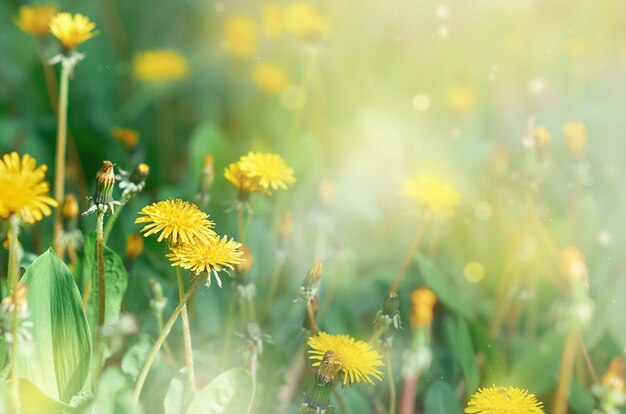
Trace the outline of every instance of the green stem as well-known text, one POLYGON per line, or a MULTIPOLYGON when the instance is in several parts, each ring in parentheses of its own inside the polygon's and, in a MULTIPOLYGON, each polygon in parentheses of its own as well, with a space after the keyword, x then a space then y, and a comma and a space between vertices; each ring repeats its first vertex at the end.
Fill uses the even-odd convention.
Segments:
POLYGON ((235 312, 235 307, 237 295, 236 292, 236 287, 233 283, 231 285, 232 292, 230 300, 228 315, 225 328, 225 336, 223 348, 222 353, 222 362, 225 363, 227 359, 232 337, 233 330, 234 326, 235 312))
POLYGON ((116 214, 112 214, 109 219, 108 219, 104 230, 104 234, 103 239, 105 244, 107 243, 113 227, 115 223, 125 204, 125 203, 121 205, 116 209, 116 214))
POLYGON ((187 302, 192 296, 195 291, 202 281, 203 277, 196 277, 192 285, 183 298, 179 303, 164 327, 162 332, 155 343, 138 377, 133 393, 133 397, 135 401, 138 401, 144 384, 151 367, 155 360, 160 349, 182 310, 187 302))
MULTIPOLYGON (((181 312, 181 316, 183 329, 184 349, 187 374, 193 392, 195 392, 197 388, 193 358, 193 354, 191 337, 189 320, 186 303, 184 304, 181 312)), ((185 291, 182 273, 179 267, 177 265, 176 270, 177 280, 179 295, 179 299, 182 303, 185 295, 185 291)))
POLYGON ((12 215, 9 220, 10 230, 9 259, 9 277, 11 284, 11 290, 13 305, 13 314, 11 332, 12 330, 12 339, 10 357, 11 355, 11 390, 15 411, 16 413, 20 413, 20 408, 19 390, 16 366, 17 366, 18 328, 18 309, 17 296, 19 276, 19 265, 17 255, 19 227, 19 219, 12 215))
POLYGON ((97 243, 98 273, 98 321, 100 327, 104 325, 105 319, 105 305, 106 295, 105 280, 104 257, 103 227, 104 219, 104 210, 98 209, 97 218, 97 243))
MULTIPOLYGON (((64 193, 65 171, 66 148, 67 136, 67 114, 68 100, 69 78, 69 68, 62 64, 61 68, 59 92, 58 105, 58 119, 56 149, 55 174, 55 179, 54 183, 55 189, 55 200, 61 205, 63 201, 64 193)), ((61 208, 56 208, 54 215, 54 237, 55 251, 62 252, 61 237, 63 230, 61 208)))
POLYGON ((268 316, 272 301, 275 295, 282 272, 282 269, 284 261, 278 258, 278 262, 271 277, 271 282, 270 287, 268 292, 260 319, 261 322, 265 320, 268 316))
POLYGON ((386 353, 387 373, 388 380, 389 386, 389 414, 395 414, 396 410, 396 392, 394 379, 393 374, 393 370, 391 360, 391 349, 388 349, 386 353))

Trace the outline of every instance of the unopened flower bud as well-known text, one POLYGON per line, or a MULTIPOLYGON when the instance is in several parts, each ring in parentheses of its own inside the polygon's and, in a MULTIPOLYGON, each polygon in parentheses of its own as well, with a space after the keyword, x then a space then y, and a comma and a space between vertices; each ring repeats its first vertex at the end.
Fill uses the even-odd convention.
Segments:
POLYGON ((137 233, 133 233, 135 234, 130 234, 127 238, 126 248, 125 252, 125 256, 129 261, 134 261, 142 254, 144 246, 144 241, 142 235, 137 233))
POLYGON ((96 187, 93 195, 90 199, 92 206, 82 214, 87 215, 97 211, 102 211, 105 213, 109 210, 114 214, 114 206, 123 204, 113 199, 113 191, 115 182, 114 165, 111 161, 104 160, 101 168, 96 175, 96 187))
POLYGON ((62 214, 65 219, 74 219, 78 216, 79 210, 78 203, 74 194, 66 194, 64 202, 62 209, 62 214))
POLYGON ((313 265, 309 271, 301 287, 299 298, 301 300, 305 300, 309 303, 317 294, 317 289, 318 289, 322 274, 322 260, 317 260, 313 265))

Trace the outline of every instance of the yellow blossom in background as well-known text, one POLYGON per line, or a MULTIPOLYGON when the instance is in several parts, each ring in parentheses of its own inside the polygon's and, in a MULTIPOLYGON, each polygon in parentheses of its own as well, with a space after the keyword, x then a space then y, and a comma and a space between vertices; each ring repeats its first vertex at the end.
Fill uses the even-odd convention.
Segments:
POLYGON ((246 171, 243 170, 239 162, 234 162, 224 169, 224 177, 232 184, 242 193, 251 193, 257 191, 262 191, 258 184, 258 179, 249 177, 247 176, 246 171))
POLYGON ((254 256, 247 245, 241 245, 240 252, 242 253, 241 258, 243 259, 241 263, 237 264, 236 268, 238 272, 247 272, 251 269, 254 262, 254 256))
POLYGON ((296 181, 293 169, 289 167, 279 155, 272 153, 254 152, 250 151, 247 155, 241 157, 239 161, 240 167, 245 173, 247 177, 257 179, 259 187, 267 191, 282 189, 287 189, 287 187, 293 185, 296 181))
POLYGON ((252 77, 257 88, 261 91, 267 94, 275 94, 281 92, 286 87, 289 82, 289 76, 282 66, 272 61, 262 61, 255 64, 252 70, 252 77))
POLYGON ((133 76, 137 79, 141 81, 157 83, 165 83, 186 78, 190 71, 188 61, 182 54, 175 50, 167 49, 154 49, 139 53, 134 57, 132 67, 133 76))
POLYGON ((313 39, 327 36, 330 31, 330 23, 329 18, 312 4, 304 1, 296 1, 285 6, 283 13, 283 22, 286 31, 298 37, 306 39, 313 39))
POLYGON ((72 219, 77 217, 79 213, 79 206, 77 201, 75 195, 70 193, 71 194, 66 194, 64 202, 62 206, 62 214, 64 218, 68 219, 72 219))
POLYGON ((411 321, 414 326, 428 326, 432 324, 433 316, 433 309, 436 302, 436 296, 429 288, 421 288, 413 291, 411 295, 412 308, 411 321))
POLYGON ((310 359, 314 361, 313 366, 320 366, 321 362, 328 351, 332 351, 338 365, 340 366, 339 371, 343 373, 343 384, 346 385, 358 382, 366 382, 374 385, 372 378, 382 381, 382 373, 378 368, 384 366, 380 353, 367 343, 362 341, 358 341, 347 335, 335 335, 321 332, 317 335, 309 338, 308 344, 312 349, 308 351, 310 359))
POLYGON ((144 244, 143 238, 141 234, 137 233, 132 234, 128 235, 127 240, 125 252, 125 257, 132 261, 136 260, 141 254, 143 252, 144 244))
POLYGON ((586 284, 588 283, 588 269, 584 259, 584 257, 580 250, 575 247, 567 246, 561 252, 561 261, 560 265, 562 274, 569 282, 573 282, 580 281, 586 284))
POLYGON ((538 401, 533 394, 529 394, 527 390, 509 386, 494 386, 487 388, 482 388, 473 394, 464 412, 470 414, 544 414, 542 403, 538 401))
POLYGON ((233 15, 225 20, 222 34, 223 47, 234 56, 243 58, 248 57, 256 52, 258 46, 256 22, 251 18, 244 15, 233 15))
POLYGON ((583 123, 575 121, 568 121, 563 126, 563 135, 565 139, 566 146, 569 152, 573 155, 578 155, 582 153, 585 149, 587 140, 587 131, 586 127, 583 123))
POLYGON ((467 113, 473 109, 475 105, 475 95, 472 89, 465 87, 456 86, 451 88, 448 92, 448 103, 450 107, 453 111, 458 113, 463 114, 467 113))
POLYGON ((91 22, 88 18, 80 14, 73 15, 69 13, 61 12, 52 17, 49 27, 52 34, 61 42, 63 49, 67 52, 72 50, 87 40, 95 36, 97 33, 93 31, 95 28, 95 23, 91 22))
POLYGON ((58 13, 58 8, 56 5, 48 4, 41 4, 43 5, 20 6, 18 13, 14 20, 16 25, 25 32, 40 38, 47 36, 50 32, 50 22, 53 16, 58 13))
POLYGON ((51 207, 57 207, 58 203, 48 195, 50 185, 44 180, 47 169, 46 165, 36 166, 36 160, 26 153, 21 159, 17 152, 4 155, 0 161, 0 218, 7 218, 14 216, 24 223, 32 224, 51 214, 51 207))
POLYGON ((552 138, 550 133, 544 126, 539 126, 534 129, 533 133, 533 137, 536 145, 539 150, 544 150, 548 147, 551 142, 552 138))
POLYGON ((401 195, 415 200, 421 207, 425 208, 434 213, 439 213, 445 216, 450 216, 454 215, 454 209, 459 202, 460 196, 454 187, 449 183, 436 177, 429 175, 421 175, 404 180, 401 195))
POLYGON ((208 215, 200 210, 195 205, 179 199, 160 201, 144 207, 139 213, 140 217, 135 220, 135 224, 148 223, 141 230, 145 237, 154 234, 160 233, 157 241, 161 241, 166 238, 170 244, 177 245, 180 243, 188 243, 212 240, 216 235, 212 228, 214 227, 214 223, 208 219, 208 215))
POLYGON ((262 17, 263 27, 263 31, 265 35, 271 38, 274 38, 280 35, 283 31, 284 26, 283 22, 282 11, 279 5, 273 2, 264 4, 261 11, 262 17))
POLYGON ((214 275, 220 287, 223 286, 217 272, 229 269, 234 270, 234 266, 244 263, 245 259, 242 257, 244 253, 240 250, 241 244, 233 240, 229 240, 225 235, 221 238, 217 237, 192 243, 184 244, 171 248, 171 252, 167 255, 172 263, 172 266, 178 266, 196 273, 208 272, 207 284, 210 284, 210 275, 214 275))
POLYGON ((114 127, 112 130, 112 136, 121 143, 129 150, 131 150, 135 148, 139 140, 139 134, 136 130, 128 128, 114 127))

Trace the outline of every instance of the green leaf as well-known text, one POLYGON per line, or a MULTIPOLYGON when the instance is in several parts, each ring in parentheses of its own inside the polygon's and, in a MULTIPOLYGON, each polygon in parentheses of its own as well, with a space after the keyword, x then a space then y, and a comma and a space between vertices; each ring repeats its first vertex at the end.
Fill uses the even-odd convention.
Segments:
POLYGON ((187 394, 185 386, 186 382, 186 372, 184 368, 179 371, 179 372, 171 381, 164 400, 164 414, 180 414, 184 412, 183 410, 185 403, 189 396, 187 394))
POLYGON ((479 379, 479 373, 475 357, 474 349, 468 327, 463 319, 459 318, 456 332, 455 349, 455 353, 461 365, 467 385, 467 396, 471 395, 476 389, 478 387, 479 379))
POLYGON ((33 383, 51 398, 65 402, 69 402, 73 395, 81 390, 88 376, 91 356, 91 338, 80 295, 74 279, 67 266, 50 249, 33 262, 22 279, 22 283, 28 285, 27 298, 33 324, 32 335, 34 340, 29 345, 18 348, 16 369, 19 377, 25 378, 33 383))
POLYGON ((139 404, 135 402, 132 396, 132 391, 127 382, 125 375, 117 368, 112 367, 102 372, 99 379, 98 385, 94 399, 83 405, 79 408, 79 413, 88 414, 96 413, 99 414, 140 414, 143 412, 139 404))
POLYGON ((457 414, 461 413, 461 409, 453 389, 444 381, 439 380, 433 383, 426 392, 424 403, 424 414, 457 414))
POLYGON ((19 389, 21 409, 21 414, 39 414, 43 413, 48 414, 63 414, 72 412, 74 409, 70 406, 54 399, 48 396, 30 381, 24 379, 20 379, 19 384, 19 389))
POLYGON ((585 414, 593 412, 595 402, 594 398, 589 391, 584 388, 577 380, 573 380, 571 384, 569 396, 569 404, 572 410, 576 414, 585 414))
POLYGON ((135 382, 148 357, 153 345, 153 341, 148 335, 142 335, 139 340, 132 345, 124 355, 121 362, 121 368, 124 373, 129 376, 132 381, 135 382))
POLYGON ((253 383, 249 372, 240 368, 235 368, 227 371, 221 374, 196 394, 186 412, 188 414, 224 414, 228 413, 237 414, 241 414, 247 412, 249 404, 252 398, 253 383))
MULTIPOLYGON (((114 251, 104 245, 105 281, 106 293, 105 316, 105 322, 116 320, 120 314, 121 304, 128 285, 128 276, 122 260, 114 251)), ((98 302, 97 272, 96 235, 94 231, 86 238, 83 257, 76 264, 76 273, 80 278, 83 288, 91 281, 92 287, 89 297, 86 312, 87 317, 93 336, 98 326, 98 302)))
POLYGON ((434 291, 440 301, 449 308, 465 318, 472 320, 476 317, 478 308, 477 303, 481 303, 470 296, 466 287, 460 286, 456 286, 430 259, 418 252, 415 257, 417 264, 428 287, 434 291))

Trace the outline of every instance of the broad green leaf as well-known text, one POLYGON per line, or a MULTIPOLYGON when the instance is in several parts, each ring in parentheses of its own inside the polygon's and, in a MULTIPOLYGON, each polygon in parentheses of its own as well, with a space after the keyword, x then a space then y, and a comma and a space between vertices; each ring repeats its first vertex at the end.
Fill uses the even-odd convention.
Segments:
POLYGON ((573 380, 571 384, 569 398, 569 405, 575 414, 587 414, 592 412, 595 404, 595 400, 591 393, 582 386, 577 380, 573 380))
POLYGON ((459 318, 456 332, 455 353, 460 362, 467 385, 467 394, 468 396, 472 394, 478 386, 479 380, 479 373, 475 356, 474 349, 468 327, 463 319, 459 318))
POLYGON ((19 389, 21 409, 21 414, 39 414, 43 413, 48 414, 63 414, 72 412, 74 408, 59 401, 55 400, 48 396, 35 385, 29 381, 22 378, 19 382, 19 389))
POLYGON ((449 279, 447 275, 438 268, 430 259, 418 252, 415 257, 418 266, 421 274, 429 288, 434 291, 438 299, 446 306, 465 318, 472 320, 476 317, 480 302, 473 299, 468 295, 467 289, 461 286, 457 286, 449 279))
POLYGON ((87 378, 91 356, 91 338, 80 295, 74 279, 67 266, 50 249, 33 262, 22 279, 22 283, 28 285, 27 299, 31 315, 33 340, 28 346, 22 346, 18 348, 16 368, 19 376, 32 382, 51 398, 65 402, 69 402, 73 395, 81 390, 87 378))
POLYGON ((133 382, 136 380, 147 359, 153 345, 153 341, 148 335, 144 335, 128 349, 124 355, 121 362, 121 368, 124 373, 130 377, 133 382))
POLYGON ((424 414, 461 414, 461 409, 453 389, 444 381, 439 380, 433 383, 426 392, 424 403, 424 414))
POLYGON ((247 412, 252 396, 253 383, 249 372, 240 368, 236 368, 227 371, 221 374, 197 393, 191 402, 186 412, 188 414, 242 414, 247 412))
POLYGON ((82 414, 90 414, 94 413, 101 414, 141 414, 143 411, 139 405, 133 400, 131 387, 127 382, 127 377, 117 368, 111 367, 103 371, 99 379, 97 388, 94 399, 78 408, 78 412, 82 414))
MULTIPOLYGON (((128 276, 122 260, 114 251, 104 245, 105 280, 106 292, 105 317, 105 321, 113 321, 117 319, 120 312, 122 300, 128 284, 128 276)), ((97 263, 95 231, 86 238, 83 257, 76 264, 76 273, 80 278, 83 289, 91 279, 92 286, 88 301, 86 312, 93 336, 98 326, 98 308, 97 263)))
POLYGON ((163 403, 164 407, 164 414, 180 414, 184 412, 185 400, 189 397, 185 387, 186 381, 186 372, 184 368, 179 371, 179 372, 171 381, 163 403))

